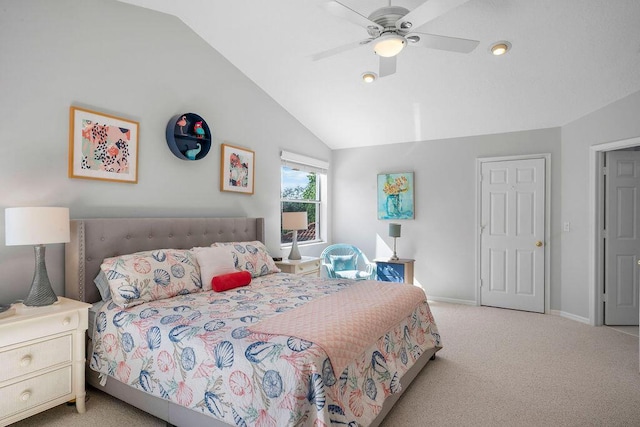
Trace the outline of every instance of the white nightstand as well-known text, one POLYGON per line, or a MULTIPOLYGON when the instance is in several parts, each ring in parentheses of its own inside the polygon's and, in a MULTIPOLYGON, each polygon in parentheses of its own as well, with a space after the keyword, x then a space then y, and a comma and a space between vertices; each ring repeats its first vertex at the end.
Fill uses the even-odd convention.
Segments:
POLYGON ((21 304, 13 304, 16 311, 14 315, 0 319, 0 410, 0 426, 5 426, 76 398, 76 408, 79 413, 85 413, 85 332, 88 326, 88 309, 92 305, 58 296, 58 302, 52 305, 43 307, 28 307, 21 304))
POLYGON ((282 272, 296 274, 304 276, 310 276, 319 277, 320 267, 320 258, 314 257, 302 256, 300 260, 291 260, 284 258, 283 260, 275 262, 278 268, 280 268, 282 272))

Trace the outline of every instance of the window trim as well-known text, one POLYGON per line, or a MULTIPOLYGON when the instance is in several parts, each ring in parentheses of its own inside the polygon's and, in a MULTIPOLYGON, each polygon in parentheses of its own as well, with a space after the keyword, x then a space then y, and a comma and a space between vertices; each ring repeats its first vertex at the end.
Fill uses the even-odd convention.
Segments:
MULTIPOLYGON (((316 226, 316 237, 314 240, 298 241, 298 246, 317 244, 327 241, 327 212, 328 178, 329 162, 282 150, 281 155, 281 160, 280 171, 282 180, 282 167, 286 167, 310 173, 316 173, 317 200, 309 200, 287 199, 281 197, 280 202, 280 219, 282 222, 282 208, 284 202, 301 203, 313 203, 317 204, 316 213, 318 220, 316 226)), ((282 248, 288 248, 293 244, 289 243, 281 243, 280 244, 282 248)))

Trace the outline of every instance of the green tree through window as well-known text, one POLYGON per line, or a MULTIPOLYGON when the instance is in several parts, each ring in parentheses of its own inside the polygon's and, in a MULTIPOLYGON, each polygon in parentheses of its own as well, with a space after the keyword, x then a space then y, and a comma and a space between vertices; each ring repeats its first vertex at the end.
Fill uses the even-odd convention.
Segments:
MULTIPOLYGON (((318 239, 319 221, 320 194, 317 176, 315 173, 302 171, 293 169, 287 166, 282 166, 281 171, 282 182, 281 185, 281 212, 307 212, 307 221, 309 225, 308 229, 304 231, 298 231, 298 241, 309 241, 318 239)), ((292 241, 292 232, 289 230, 281 230, 281 243, 288 243, 292 241)))

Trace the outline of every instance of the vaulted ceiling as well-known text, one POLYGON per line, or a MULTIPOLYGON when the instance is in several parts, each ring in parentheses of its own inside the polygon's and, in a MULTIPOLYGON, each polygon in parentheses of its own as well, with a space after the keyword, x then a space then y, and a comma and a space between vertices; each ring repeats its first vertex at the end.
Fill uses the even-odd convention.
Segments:
MULTIPOLYGON (((640 90, 640 0, 469 0, 413 30, 425 33, 477 40, 480 44, 469 54, 427 48, 409 46, 397 55, 397 72, 368 84, 360 78, 365 71, 378 72, 379 60, 369 43, 319 60, 313 61, 311 55, 368 38, 367 30, 330 13, 322 5, 324 0, 119 0, 128 3, 174 15, 190 27, 327 145, 335 149, 526 130, 561 126, 626 96, 640 90), (509 41, 513 47, 505 56, 492 56, 489 51, 491 44, 503 40, 509 41)), ((375 10, 390 4, 384 0, 339 0, 342 4, 366 17, 375 10)), ((391 4, 413 10, 425 0, 392 0, 391 4)))

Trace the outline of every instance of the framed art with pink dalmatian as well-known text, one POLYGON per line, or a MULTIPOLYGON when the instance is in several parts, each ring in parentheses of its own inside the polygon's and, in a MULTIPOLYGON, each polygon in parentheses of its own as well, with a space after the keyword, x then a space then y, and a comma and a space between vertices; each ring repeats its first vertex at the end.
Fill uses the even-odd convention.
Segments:
POLYGON ((99 112, 77 107, 70 106, 69 166, 69 178, 92 179, 131 183, 137 183, 138 147, 138 133, 139 123, 134 121, 99 112))

